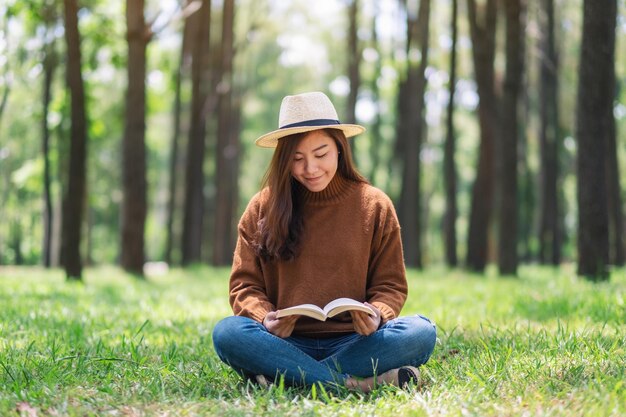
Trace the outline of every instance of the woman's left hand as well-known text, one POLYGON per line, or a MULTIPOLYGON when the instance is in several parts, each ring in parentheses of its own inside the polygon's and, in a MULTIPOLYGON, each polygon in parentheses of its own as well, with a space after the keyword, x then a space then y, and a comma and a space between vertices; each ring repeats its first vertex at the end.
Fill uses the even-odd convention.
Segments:
POLYGON ((381 312, 376 307, 366 302, 364 304, 368 306, 374 310, 375 314, 376 315, 372 316, 367 313, 359 311, 350 311, 352 318, 354 326, 355 331, 363 336, 367 336, 375 332, 379 328, 381 321, 381 312))
POLYGON ((273 311, 268 313, 263 321, 264 327, 272 334, 281 338, 285 338, 291 335, 295 327, 296 322, 300 316, 298 315, 289 316, 278 319, 276 317, 277 311, 273 311))

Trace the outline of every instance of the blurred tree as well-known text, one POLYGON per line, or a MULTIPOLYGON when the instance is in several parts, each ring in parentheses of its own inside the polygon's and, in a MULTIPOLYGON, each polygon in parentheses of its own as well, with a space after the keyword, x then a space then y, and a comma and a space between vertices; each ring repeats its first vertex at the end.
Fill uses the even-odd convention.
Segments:
POLYGON ((43 71, 44 75, 43 79, 42 100, 43 105, 42 118, 42 148, 44 165, 43 182, 44 211, 43 215, 44 231, 43 247, 42 252, 44 267, 50 267, 52 263, 51 252, 53 217, 53 205, 51 187, 50 138, 50 129, 48 120, 50 112, 51 92, 54 73, 58 65, 58 57, 56 51, 55 38, 53 34, 54 26, 59 18, 55 2, 49 3, 46 2, 40 9, 42 16, 45 29, 42 50, 43 71))
POLYGON ((405 261, 409 266, 421 268, 422 264, 421 242, 422 228, 420 212, 421 202, 420 187, 421 147, 425 137, 424 108, 424 97, 426 89, 426 77, 425 73, 428 61, 429 41, 430 0, 420 0, 417 14, 414 5, 408 5, 404 2, 407 19, 407 58, 406 75, 399 88, 399 107, 398 111, 397 146, 399 158, 402 162, 402 182, 398 213, 400 223, 403 228, 403 243, 405 254, 405 261))
POLYGON ((23 233, 21 224, 19 220, 15 220, 10 222, 10 234, 9 247, 13 250, 14 256, 14 265, 24 265, 24 257, 22 253, 22 245, 23 233))
POLYGON ((517 252, 518 236, 517 222, 518 218, 518 133, 519 127, 518 104, 520 100, 521 88, 524 65, 525 0, 510 0, 505 2, 506 28, 506 70, 501 110, 499 150, 499 209, 499 245, 498 262, 500 275, 513 275, 517 274, 518 256, 517 252))
POLYGON ((445 210, 444 219, 445 258, 448 265, 452 267, 456 267, 458 262, 457 253, 456 224, 458 212, 457 205, 457 177, 455 159, 456 143, 455 145, 456 134, 454 128, 454 103, 456 87, 456 70, 458 27, 457 17, 458 15, 458 0, 452 0, 451 25, 451 44, 449 78, 449 95, 447 111, 447 127, 446 138, 444 146, 444 173, 446 206, 445 210))
POLYGON ((617 140, 616 133, 615 120, 612 113, 607 122, 609 131, 607 135, 607 152, 606 157, 607 181, 608 191, 607 189, 609 217, 610 245, 610 263, 617 266, 623 266, 625 257, 624 236, 623 232, 624 228, 623 213, 622 209, 623 205, 621 193, 617 140))
POLYGON ((145 259, 145 249, 144 238, 147 208, 146 163, 146 49, 152 37, 152 30, 145 20, 144 15, 144 0, 127 0, 126 5, 126 16, 128 51, 128 61, 127 66, 128 85, 126 93, 126 106, 124 136, 122 144, 122 186, 123 192, 122 205, 120 263, 125 270, 137 276, 143 276, 143 266, 145 259))
POLYGON ((233 105, 233 80, 234 38, 234 0, 224 0, 222 19, 220 78, 217 88, 218 100, 218 123, 216 156, 216 171, 215 175, 216 191, 215 213, 214 222, 213 265, 228 265, 232 263, 232 256, 235 245, 235 224, 238 199, 238 190, 239 160, 240 150, 237 111, 233 105))
MULTIPOLYGON (((348 19, 349 23, 348 30, 348 64, 347 71, 350 87, 348 95, 346 111, 346 119, 345 123, 352 124, 356 124, 356 107, 361 81, 360 71, 362 52, 358 37, 358 28, 359 0, 350 0, 348 8, 348 19)), ((355 158, 357 157, 356 146, 357 141, 350 141, 353 150, 353 154, 355 158)))
MULTIPOLYGON (((12 82, 12 78, 10 75, 10 62, 6 62, 3 66, 2 70, 1 79, 2 91, 0 99, 0 128, 2 125, 2 121, 5 111, 8 100, 9 94, 11 90, 12 82)), ((5 13, 2 23, 2 27, 0 29, 0 33, 4 39, 8 39, 8 31, 9 21, 11 13, 7 9, 7 13, 5 13)), ((8 46, 5 46, 4 50, 8 50, 8 46)), ((8 42, 8 40, 4 42, 8 42)))
MULTIPOLYGON (((613 109, 613 103, 611 103, 611 110, 605 114, 607 127, 606 173, 607 177, 607 201, 609 217, 609 230, 610 244, 609 249, 610 259, 610 263, 617 266, 623 266, 625 254, 623 229, 624 227, 619 167, 616 125, 613 109)), ((614 63, 611 68, 613 69, 612 73, 609 81, 612 85, 611 91, 616 92, 615 81, 614 63)), ((615 93, 611 94, 612 102, 615 98, 615 93)))
POLYGON ((370 139, 371 137, 370 153, 369 157, 371 162, 371 168, 368 176, 373 184, 377 185, 376 174, 380 165, 380 159, 382 140, 382 135, 381 131, 382 125, 382 107, 381 103, 382 99, 379 84, 381 77, 382 70, 383 52, 378 40, 378 32, 376 22, 377 17, 379 14, 379 2, 373 2, 374 12, 372 16, 371 27, 371 41, 370 48, 378 54, 377 59, 374 60, 374 68, 370 83, 370 88, 375 109, 375 116, 369 131, 370 139))
POLYGON ((69 174, 66 193, 64 197, 63 210, 62 259, 67 278, 71 280, 82 280, 81 237, 84 215, 84 207, 86 200, 86 170, 87 148, 87 124, 84 87, 81 66, 80 36, 78 28, 78 9, 77 0, 64 0, 65 30, 65 37, 67 45, 67 81, 70 92, 71 102, 71 120, 69 174))
MULTIPOLYGON (((0 197, 0 207, 4 207, 0 212, 0 224, 8 224, 6 213, 7 202, 9 198, 9 194, 11 182, 11 170, 7 167, 6 156, 7 151, 2 143, 0 143, 0 159, 3 168, 0 172, 0 184, 1 188, 0 197)), ((2 88, 0 100, 0 128, 4 127, 2 123, 11 89, 12 79, 10 75, 11 61, 8 59, 2 67, 2 72, 0 75, 0 84, 2 88)), ((10 16, 9 10, 6 10, 0 23, 0 36, 6 40, 2 52, 9 56, 8 28, 10 16)), ((8 258, 7 252, 4 241, 8 238, 4 233, 0 233, 0 265, 4 263, 4 260, 8 258)))
POLYGON ((128 47, 126 107, 122 157, 122 173, 123 193, 121 219, 121 240, 120 261, 121 265, 126 271, 139 276, 143 276, 143 266, 145 258, 144 239, 147 208, 146 161, 145 133, 146 129, 146 93, 145 89, 146 67, 146 48, 153 35, 150 26, 146 24, 144 17, 144 0, 127 0, 126 5, 127 39, 128 47))
POLYGON ((558 80, 558 55, 555 37, 555 23, 554 0, 541 0, 539 14, 540 32, 539 58, 540 68, 539 97, 540 131, 539 135, 540 143, 541 175, 540 180, 541 196, 539 242, 539 259, 541 263, 549 262, 557 266, 561 260, 561 233, 559 225, 559 202, 557 188, 559 177, 559 156, 561 147, 559 135, 558 80))
POLYGON ((179 172, 183 165, 180 151, 181 121, 183 105, 182 100, 182 86, 184 75, 188 72, 190 52, 189 49, 189 35, 190 27, 188 15, 191 12, 189 4, 183 9, 184 22, 180 47, 179 61, 174 71, 174 102, 172 110, 173 116, 173 127, 170 150, 169 161, 169 173, 168 194, 166 220, 166 237, 164 257, 165 262, 169 264, 173 263, 174 242, 176 241, 174 223, 175 215, 181 199, 178 184, 179 172))
POLYGON ((578 242, 578 274, 593 280, 605 280, 609 278, 607 265, 609 261, 609 224, 607 202, 607 172, 606 167, 611 121, 613 117, 615 33, 617 6, 616 0, 584 0, 582 39, 579 70, 577 121, 577 137, 578 141, 577 158, 578 242))
POLYGON ((495 41, 497 14, 497 0, 489 0, 478 10, 475 0, 468 0, 468 13, 476 82, 479 96, 478 112, 480 128, 480 140, 479 157, 476 178, 472 191, 466 262, 468 269, 476 271, 484 271, 487 260, 488 236, 494 201, 495 167, 494 154, 495 139, 498 121, 494 73, 495 41))
POLYGON ((192 80, 191 116, 186 164, 184 215, 182 241, 182 264, 186 265, 201 260, 204 200, 204 172, 203 168, 206 145, 205 141, 206 129, 206 120, 209 113, 208 101, 210 84, 209 62, 210 38, 211 0, 202 0, 200 9, 191 16, 190 47, 192 58, 191 76, 192 80))

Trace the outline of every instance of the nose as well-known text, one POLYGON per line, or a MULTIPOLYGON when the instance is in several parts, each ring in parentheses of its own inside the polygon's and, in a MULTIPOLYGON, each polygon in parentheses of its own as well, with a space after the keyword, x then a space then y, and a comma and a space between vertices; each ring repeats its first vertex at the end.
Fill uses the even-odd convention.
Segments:
POLYGON ((312 174, 316 172, 318 168, 317 165, 317 164, 314 159, 310 159, 312 160, 307 160, 305 163, 305 173, 308 174, 312 174))

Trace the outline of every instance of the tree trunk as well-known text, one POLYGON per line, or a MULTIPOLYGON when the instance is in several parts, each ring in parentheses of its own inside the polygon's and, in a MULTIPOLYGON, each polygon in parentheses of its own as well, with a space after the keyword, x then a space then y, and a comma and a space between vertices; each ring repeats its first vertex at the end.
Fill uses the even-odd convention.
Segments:
POLYGON ((234 54, 234 0, 225 0, 223 11, 220 81, 217 87, 218 99, 218 127, 216 157, 216 205, 213 250, 213 265, 228 265, 232 263, 232 256, 234 249, 234 238, 233 231, 238 199, 238 164, 240 148, 238 134, 238 129, 234 122, 233 101, 233 82, 232 69, 234 54))
POLYGON ((495 136, 497 129, 497 111, 494 75, 495 38, 497 9, 496 0, 487 0, 486 8, 479 19, 475 0, 468 0, 468 6, 471 38, 473 45, 472 49, 478 93, 480 98, 478 109, 480 130, 480 141, 478 167, 476 178, 472 191, 468 238, 468 247, 466 265, 471 270, 482 273, 487 263, 488 236, 493 207, 495 170, 494 157, 495 136))
POLYGON ((145 79, 146 75, 146 48, 151 36, 150 30, 146 25, 144 18, 144 0, 128 0, 126 10, 128 53, 128 86, 126 96, 125 128, 124 133, 122 159, 123 189, 123 197, 121 219, 121 266, 128 272, 140 277, 143 277, 143 266, 145 258, 145 246, 144 237, 147 203, 145 130, 146 104, 145 79))
POLYGON ((201 260, 204 200, 204 173, 203 168, 206 145, 205 141, 208 91, 210 79, 207 71, 210 28, 211 6, 211 0, 202 0, 202 4, 199 10, 190 18, 193 29, 191 34, 192 68, 192 84, 191 117, 186 163, 185 194, 182 246, 182 264, 187 265, 201 260))
POLYGON ((179 159, 181 155, 179 151, 180 147, 181 126, 182 98, 181 99, 183 74, 187 67, 186 63, 188 54, 187 49, 189 33, 189 19, 186 19, 183 31, 180 54, 180 60, 175 73, 175 84, 173 112, 173 127, 169 167, 168 199, 167 206, 166 235, 166 240, 164 258, 168 264, 172 264, 175 238, 176 234, 174 224, 175 214, 180 201, 178 184, 179 170, 183 165, 179 159))
POLYGON ((52 227, 50 247, 51 267, 59 267, 61 264, 61 256, 62 232, 63 202, 62 198, 57 198, 53 200, 54 207, 53 205, 52 227))
POLYGON ((4 64, 4 71, 2 83, 4 87, 2 92, 2 96, 0 99, 0 127, 2 126, 1 122, 8 102, 9 92, 10 94, 12 83, 12 77, 9 77, 8 74, 10 70, 8 65, 4 64))
POLYGON ((401 129, 398 133, 398 140, 402 147, 402 184, 399 208, 399 217, 403 230, 403 243, 405 254, 405 261, 408 266, 422 268, 421 254, 421 222, 420 209, 421 205, 420 186, 420 170, 421 166, 420 155, 424 132, 424 121, 423 114, 426 83, 425 72, 428 60, 430 0, 421 0, 417 17, 407 8, 407 54, 408 60, 406 80, 400 94, 405 94, 399 114, 401 129), (419 46, 422 58, 417 62, 415 57, 421 55, 416 51, 419 46))
MULTIPOLYGON (((358 18, 359 0, 351 0, 348 11, 349 17, 348 42, 348 66, 347 70, 350 86, 350 90, 348 95, 346 111, 345 123, 356 124, 356 107, 361 80, 360 75, 361 49, 359 45, 357 33, 358 29, 358 18)), ((355 161, 357 161, 356 145, 357 141, 350 141, 355 161)))
POLYGON ((95 224, 94 217, 94 209, 90 207, 85 203, 85 231, 83 236, 84 242, 83 246, 84 260, 84 265, 89 266, 94 264, 93 257, 94 244, 93 237, 93 229, 95 224))
POLYGON ((14 219, 16 220, 11 221, 10 227, 9 242, 9 246, 13 249, 14 257, 14 264, 19 266, 24 264, 24 259, 21 247, 22 247, 22 237, 23 235, 22 226, 19 219, 14 219))
POLYGON ((451 267, 456 267, 458 262, 457 254, 456 225, 456 221, 458 212, 456 196, 457 192, 457 178, 455 160, 456 138, 454 128, 454 102, 456 82, 456 62, 457 56, 456 49, 457 45, 458 29, 457 19, 458 13, 458 0, 452 0, 451 35, 452 41, 450 57, 449 100, 447 110, 447 130, 446 139, 444 147, 444 174, 446 206, 444 217, 444 236, 446 256, 446 262, 451 267))
MULTIPOLYGON (((519 218, 518 236, 520 256, 520 262, 527 263, 533 261, 536 256, 536 248, 534 244, 536 232, 535 217, 538 216, 538 211, 536 199, 538 194, 537 187, 537 180, 529 162, 531 153, 528 138, 526 126, 522 126, 520 136, 518 162, 519 170, 519 190, 518 194, 520 199, 518 219, 519 218)), ((527 120, 530 113, 530 105, 528 93, 528 83, 524 82, 523 90, 526 89, 526 96, 524 100, 524 109, 522 119, 527 120)))
POLYGON ((501 275, 513 275, 517 274, 518 256, 517 252, 518 188, 518 135, 519 131, 518 108, 520 97, 524 61, 523 57, 524 13, 524 6, 521 0, 510 0, 505 2, 506 26, 506 69, 502 105, 501 134, 499 152, 501 165, 498 176, 500 180, 499 217, 499 250, 498 259, 499 271, 501 275))
POLYGON ((44 219, 43 257, 43 263, 46 268, 51 267, 51 249, 53 218, 53 208, 51 192, 50 145, 50 130, 48 124, 49 108, 51 100, 51 88, 57 63, 54 42, 46 42, 44 46, 43 71, 44 71, 43 94, 42 133, 42 148, 44 164, 43 186, 44 196, 44 219))
POLYGON ((577 120, 577 134, 578 138, 577 159, 578 245, 578 273, 592 280, 603 280, 609 277, 607 265, 609 258, 607 192, 607 182, 605 164, 607 160, 608 137, 610 133, 610 120, 613 110, 614 86, 613 80, 614 70, 616 11, 616 0, 584 0, 582 40, 579 73, 577 120))
MULTIPOLYGON (((530 162, 532 153, 529 146, 528 133, 528 123, 518 123, 518 176, 518 198, 519 202, 518 211, 518 249, 520 262, 527 263, 532 261, 536 248, 535 244, 537 229, 534 218, 538 216, 539 208, 535 198, 538 194, 536 173, 532 170, 530 162)), ((521 91, 518 115, 521 120, 528 121, 531 113, 530 81, 528 71, 524 71, 521 83, 521 91)), ((524 41, 524 62, 531 62, 537 48, 527 48, 524 41)), ((528 12, 529 10, 528 3, 526 3, 527 20, 529 20, 528 12)), ((526 23, 527 28, 530 23, 526 23)))
POLYGON ((558 92, 558 59, 555 38, 554 0, 542 0, 540 12, 541 41, 540 52, 540 134, 541 172, 540 182, 541 186, 541 198, 539 244, 539 259, 542 264, 549 262, 557 266, 561 259, 560 236, 558 216, 559 209, 558 188, 560 142, 559 137, 558 92))
MULTIPOLYGON (((369 176, 370 181, 375 185, 377 184, 376 178, 378 169, 380 165, 380 159, 382 139, 381 131, 382 121, 380 99, 380 90, 378 85, 378 81, 381 76, 382 68, 382 57, 379 56, 374 63, 375 68, 371 81, 370 87, 372 94, 372 100, 376 109, 376 113, 374 121, 371 126, 370 133, 371 143, 370 150, 371 170, 369 176)), ((378 43, 378 35, 376 25, 376 18, 379 14, 379 2, 373 2, 374 12, 372 19, 371 46, 380 55, 381 49, 378 43)))
POLYGON ((63 261, 67 278, 71 280, 82 280, 82 265, 80 248, 81 244, 81 236, 84 214, 84 204, 86 196, 87 125, 86 118, 84 88, 81 67, 80 36, 78 29, 78 11, 77 0, 64 0, 65 26, 65 37, 67 45, 67 81, 70 92, 71 102, 71 118, 69 174, 67 192, 64 198, 65 202, 63 206, 63 241, 62 245, 63 261))
MULTIPOLYGON (((2 169, 4 170, 0 170, 0 207, 5 207, 5 205, 8 200, 9 193, 11 192, 11 170, 7 169, 2 169)), ((1 266, 6 258, 5 252, 8 248, 9 236, 4 235, 0 233, 0 264, 1 266)), ((0 224, 8 224, 8 218, 6 217, 5 210, 0 210, 0 224)))
POLYGON ((350 85, 350 89, 347 102, 346 115, 346 123, 352 124, 356 123, 356 117, 355 112, 358 95, 358 91, 360 87, 360 71, 361 51, 359 46, 357 33, 358 27, 358 18, 359 0, 351 0, 349 7, 349 23, 348 46, 348 74, 350 85))
MULTIPOLYGON (((624 237, 622 233, 624 223, 623 221, 622 202, 619 169, 618 152, 616 136, 616 125, 612 109, 607 115, 607 141, 606 164, 608 208, 609 215, 610 249, 610 263, 619 267, 624 265, 624 237)), ((610 81, 613 86, 612 91, 618 91, 615 87, 615 74, 614 71, 610 81)))

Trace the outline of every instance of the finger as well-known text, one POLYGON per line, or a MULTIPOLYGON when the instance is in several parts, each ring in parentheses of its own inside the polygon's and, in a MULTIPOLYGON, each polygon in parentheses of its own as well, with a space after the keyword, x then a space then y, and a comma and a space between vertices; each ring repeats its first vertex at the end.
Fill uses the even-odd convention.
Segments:
POLYGON ((360 325, 363 323, 363 319, 361 315, 357 312, 355 312, 352 317, 355 327, 360 325))
POLYGON ((369 323, 364 324, 362 328, 361 329, 362 333, 364 336, 368 336, 373 333, 375 329, 371 322, 367 322, 369 323))
MULTIPOLYGON (((382 312, 377 307, 373 305, 368 303, 368 305, 374 312, 374 317, 382 317, 382 312)), ((370 317, 372 317, 371 314, 370 317)))
POLYGON ((373 317, 365 313, 363 313, 363 314, 361 317, 361 324, 362 322, 363 326, 368 327, 368 328, 372 326, 375 320, 373 317))
POLYGON ((291 325, 281 326, 279 330, 278 331, 278 336, 282 338, 284 338, 289 337, 292 333, 294 329, 295 326, 293 324, 291 325))
POLYGON ((356 332, 362 335, 364 335, 366 331, 367 327, 367 326, 362 317, 358 316, 353 322, 354 326, 356 332))
POLYGON ((378 327, 376 318, 372 317, 368 315, 364 320, 364 330, 367 336, 368 335, 369 335, 376 331, 378 327))
POLYGON ((377 316, 381 316, 382 314, 378 308, 371 304, 367 302, 364 302, 365 306, 366 305, 374 310, 375 315, 377 316))
POLYGON ((353 320, 359 320, 362 322, 367 316, 368 318, 368 314, 363 312, 358 311, 354 311, 353 314, 353 320))

